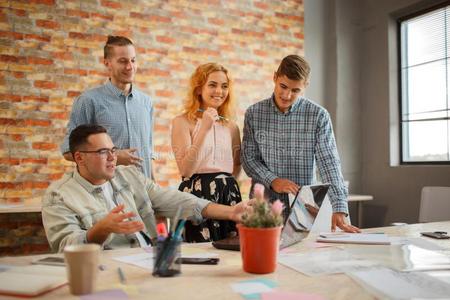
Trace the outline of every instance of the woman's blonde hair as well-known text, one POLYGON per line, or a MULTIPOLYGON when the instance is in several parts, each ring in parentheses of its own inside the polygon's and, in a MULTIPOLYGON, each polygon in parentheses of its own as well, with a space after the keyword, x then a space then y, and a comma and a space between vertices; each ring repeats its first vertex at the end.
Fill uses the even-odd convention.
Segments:
POLYGON ((234 104, 233 85, 232 80, 229 74, 227 69, 221 65, 216 63, 207 63, 197 67, 194 73, 191 75, 188 94, 184 106, 184 112, 190 120, 196 120, 199 115, 198 111, 201 105, 201 91, 202 87, 206 84, 208 77, 211 73, 219 71, 224 72, 227 77, 228 81, 228 93, 227 97, 222 105, 218 109, 218 114, 228 119, 232 118, 232 109, 234 104))

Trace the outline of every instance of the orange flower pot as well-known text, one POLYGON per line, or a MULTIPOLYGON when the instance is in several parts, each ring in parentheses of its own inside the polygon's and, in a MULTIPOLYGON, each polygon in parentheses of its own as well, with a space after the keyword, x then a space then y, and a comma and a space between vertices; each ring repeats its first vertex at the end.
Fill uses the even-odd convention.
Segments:
POLYGON ((262 274, 271 273, 275 271, 277 263, 277 257, 279 249, 279 245, 281 230, 282 227, 258 228, 245 227, 240 224, 237 225, 240 238, 240 249, 242 257, 244 271, 251 273, 262 274))

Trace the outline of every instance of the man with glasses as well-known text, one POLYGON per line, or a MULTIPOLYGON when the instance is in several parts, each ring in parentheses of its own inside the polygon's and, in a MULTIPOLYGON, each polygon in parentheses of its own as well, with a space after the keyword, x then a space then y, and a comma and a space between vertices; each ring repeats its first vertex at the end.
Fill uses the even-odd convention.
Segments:
POLYGON ((71 132, 69 139, 70 152, 77 166, 73 172, 68 173, 61 179, 51 185, 44 196, 42 206, 42 218, 48 241, 53 251, 62 252, 66 245, 84 243, 97 243, 102 245, 104 249, 111 249, 123 247, 139 247, 148 246, 157 235, 154 213, 162 216, 171 218, 175 217, 177 210, 181 207, 181 217, 199 223, 203 217, 208 218, 230 220, 238 222, 247 205, 243 203, 233 206, 219 205, 203 199, 198 198, 191 194, 157 186, 154 182, 137 170, 136 166, 116 166, 118 151, 104 127, 97 125, 80 125, 71 132))
POLYGON ((97 124, 106 128, 116 146, 120 149, 117 154, 117 165, 135 165, 148 177, 153 177, 151 164, 152 150, 152 122, 153 106, 151 98, 132 85, 137 69, 137 65, 135 48, 131 40, 122 36, 109 36, 104 47, 104 62, 109 74, 109 79, 105 84, 87 91, 80 95, 73 105, 66 136, 61 147, 61 151, 66 159, 73 161, 72 155, 69 151, 69 136, 71 131, 79 125, 84 124, 97 124))

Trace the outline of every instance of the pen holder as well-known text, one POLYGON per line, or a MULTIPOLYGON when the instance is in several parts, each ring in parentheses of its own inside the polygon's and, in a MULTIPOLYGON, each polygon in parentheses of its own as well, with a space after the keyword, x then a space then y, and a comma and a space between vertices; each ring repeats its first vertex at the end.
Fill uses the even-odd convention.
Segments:
POLYGON ((156 245, 153 249, 154 255, 153 276, 166 277, 170 277, 175 276, 181 273, 181 248, 182 238, 175 239, 167 238, 166 239, 157 241, 156 245))

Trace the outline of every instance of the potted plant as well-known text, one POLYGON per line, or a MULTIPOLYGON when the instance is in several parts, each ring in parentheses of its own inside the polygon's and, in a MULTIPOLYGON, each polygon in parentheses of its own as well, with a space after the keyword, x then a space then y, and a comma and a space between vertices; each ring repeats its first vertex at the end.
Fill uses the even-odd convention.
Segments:
POLYGON ((264 187, 260 184, 255 184, 254 191, 255 200, 252 205, 250 211, 243 215, 242 219, 242 223, 237 225, 240 239, 240 247, 243 263, 243 268, 245 272, 261 274, 270 273, 275 271, 277 263, 277 258, 279 247, 280 235, 283 222, 282 212, 283 210, 283 205, 281 201, 277 200, 271 204, 264 198, 264 187))

